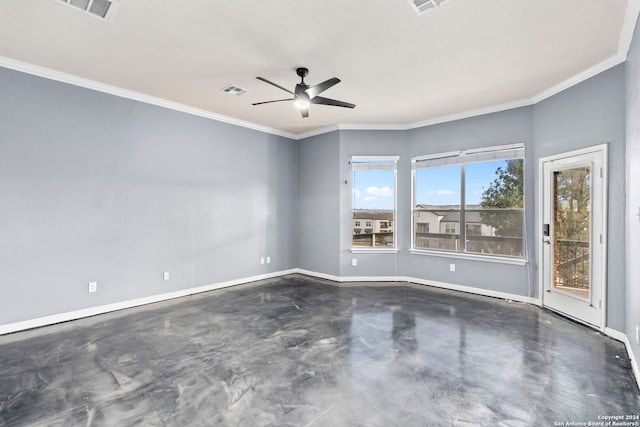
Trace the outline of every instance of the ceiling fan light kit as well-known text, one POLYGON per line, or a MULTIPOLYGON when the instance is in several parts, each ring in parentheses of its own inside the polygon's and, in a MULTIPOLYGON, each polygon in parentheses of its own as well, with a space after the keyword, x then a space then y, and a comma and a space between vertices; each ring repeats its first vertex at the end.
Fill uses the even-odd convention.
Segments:
POLYGON ((300 98, 294 101, 294 103, 295 107, 300 110, 302 110, 310 107, 310 103, 309 101, 305 99, 300 98))
POLYGON ((293 92, 285 88, 262 77, 256 77, 257 79, 276 87, 292 95, 293 98, 280 99, 276 100, 260 102, 252 104, 252 106, 285 101, 294 101, 294 106, 300 111, 303 118, 308 117, 310 104, 319 104, 353 109, 355 105, 350 103, 318 96, 318 95, 340 82, 340 79, 334 77, 316 85, 310 86, 305 83, 304 78, 308 75, 309 71, 306 67, 300 67, 296 69, 296 74, 301 78, 301 82, 297 84, 293 92))

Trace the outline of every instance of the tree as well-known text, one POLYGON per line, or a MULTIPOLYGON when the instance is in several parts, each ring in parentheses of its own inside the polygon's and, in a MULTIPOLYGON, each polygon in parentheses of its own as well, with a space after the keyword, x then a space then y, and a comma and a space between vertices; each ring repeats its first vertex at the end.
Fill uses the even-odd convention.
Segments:
POLYGON ((589 166, 554 172, 554 204, 553 233, 555 277, 554 281, 556 285, 588 289, 590 270, 589 262, 590 258, 589 245, 590 235, 591 171, 589 166))
POLYGON ((589 241, 590 217, 590 191, 591 183, 590 168, 588 167, 570 169, 560 172, 556 172, 554 177, 555 209, 554 227, 556 238, 560 239, 580 241, 589 241))
MULTIPOLYGON (((497 178, 493 181, 489 187, 483 191, 482 196, 481 207, 488 209, 503 209, 524 208, 524 164, 522 159, 506 161, 506 168, 498 167, 496 171, 497 178)), ((521 213, 517 212, 494 212, 481 212, 482 223, 493 226, 496 236, 522 237, 523 225, 523 218, 521 213)))

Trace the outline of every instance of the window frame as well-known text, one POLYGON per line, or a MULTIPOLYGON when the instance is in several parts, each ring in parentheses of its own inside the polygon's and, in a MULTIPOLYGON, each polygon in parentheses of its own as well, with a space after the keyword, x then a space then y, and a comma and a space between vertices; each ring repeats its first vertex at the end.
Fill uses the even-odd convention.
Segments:
MULTIPOLYGON (((511 264, 522 265, 527 264, 526 219, 526 180, 523 180, 523 208, 505 209, 500 211, 517 211, 522 213, 523 230, 522 235, 523 246, 522 251, 522 256, 514 256, 499 254, 491 254, 471 252, 466 252, 466 242, 467 228, 466 215, 467 211, 466 202, 466 166, 470 164, 501 160, 511 160, 522 159, 524 169, 525 161, 524 143, 486 147, 477 149, 463 150, 412 157, 411 162, 412 167, 411 174, 411 239, 410 254, 425 255, 465 259, 472 259, 511 264), (458 250, 428 249, 416 247, 416 226, 415 222, 416 212, 416 171, 420 169, 441 167, 451 165, 461 165, 460 187, 459 234, 460 247, 458 250)), ((474 212, 472 208, 469 212, 474 212)))
MULTIPOLYGON (((349 162, 351 171, 351 191, 353 195, 353 173, 358 170, 362 171, 369 170, 393 170, 393 214, 391 222, 393 229, 393 246, 377 247, 353 246, 353 232, 351 235, 351 246, 350 251, 353 253, 398 253, 398 247, 397 212, 398 207, 397 200, 397 173, 399 156, 352 156, 349 162), (379 166, 367 168, 363 164, 379 164, 379 166), (360 167, 357 165, 363 165, 360 167), (390 167, 385 167, 387 165, 390 167)), ((351 210, 351 220, 353 220, 354 207, 352 203, 351 210)), ((374 221, 371 219, 371 229, 374 229, 374 221)), ((363 225, 363 232, 365 228, 363 225)))

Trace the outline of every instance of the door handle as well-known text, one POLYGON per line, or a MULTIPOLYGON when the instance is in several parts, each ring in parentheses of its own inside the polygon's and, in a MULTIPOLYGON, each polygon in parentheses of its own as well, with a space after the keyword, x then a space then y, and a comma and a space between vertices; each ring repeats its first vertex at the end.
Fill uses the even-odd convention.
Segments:
POLYGON ((543 243, 549 245, 550 245, 550 224, 543 224, 543 243))

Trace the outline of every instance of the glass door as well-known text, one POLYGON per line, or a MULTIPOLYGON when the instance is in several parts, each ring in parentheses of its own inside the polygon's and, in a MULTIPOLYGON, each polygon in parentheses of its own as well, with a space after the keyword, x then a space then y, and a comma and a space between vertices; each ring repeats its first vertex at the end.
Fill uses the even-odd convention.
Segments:
POLYGON ((541 160, 543 179, 542 235, 542 263, 543 305, 586 323, 602 329, 604 312, 602 306, 604 282, 604 180, 603 173, 604 149, 601 148, 591 152, 570 153, 541 160))
POLYGON ((591 235, 591 183, 592 165, 553 171, 553 238, 553 286, 556 291, 586 300, 590 300, 590 257, 591 235))

